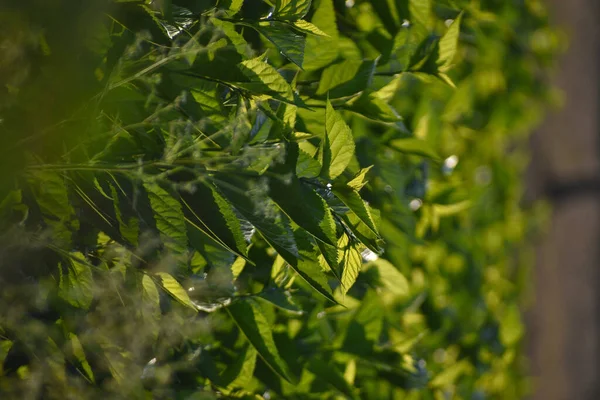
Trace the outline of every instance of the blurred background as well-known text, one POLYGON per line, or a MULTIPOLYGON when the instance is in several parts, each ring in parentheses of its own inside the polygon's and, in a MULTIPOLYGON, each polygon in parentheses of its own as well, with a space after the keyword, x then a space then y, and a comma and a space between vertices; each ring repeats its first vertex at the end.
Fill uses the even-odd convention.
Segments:
POLYGON ((598 19, 600 15, 600 3, 596 0, 546 0, 553 20, 568 36, 569 46, 558 61, 555 83, 563 92, 564 104, 560 110, 548 113, 546 120, 533 137, 531 142, 532 158, 527 184, 533 198, 544 197, 550 201, 553 209, 550 227, 538 247, 535 271, 535 301, 528 314, 529 347, 536 400, 600 399, 600 293, 598 289, 598 268, 600 264, 600 156, 598 115, 600 87, 600 47, 598 19))
MULTIPOLYGON (((569 45, 557 61, 553 83, 562 91, 563 102, 560 108, 551 109, 530 141, 531 161, 526 179, 526 203, 544 199, 551 204, 551 218, 545 233, 538 241, 530 304, 526 314, 527 345, 534 390, 531 400, 600 400, 600 294, 598 290, 600 257, 600 131, 598 119, 600 92, 600 0, 543 0, 550 12, 552 22, 567 35, 569 45)), ((66 54, 71 54, 75 45, 67 41, 75 27, 68 24, 53 30, 64 47, 53 47, 48 74, 57 77, 47 83, 48 87, 37 88, 38 92, 61 94, 61 88, 53 87, 65 79, 75 79, 78 65, 73 62, 69 71, 62 62, 66 54)), ((22 110, 23 118, 13 114, 12 118, 22 120, 24 125, 38 123, 50 126, 62 103, 59 98, 51 102, 44 96, 36 106, 22 110), (27 118, 33 112, 38 113, 37 119, 27 118)), ((18 62, 23 55, 19 53, 12 59, 0 59, 0 78, 10 75, 19 81, 21 75, 10 69, 17 65, 24 77, 28 73, 18 62)), ((20 23, 9 14, 0 26, 0 44, 7 48, 2 36, 20 23)), ((6 154, 11 156, 0 159, 0 170, 18 169, 19 154, 6 154)), ((75 86, 84 95, 89 84, 81 78, 75 86)), ((39 39, 29 32, 18 37, 25 43, 39 39)), ((38 141, 37 146, 52 153, 47 141, 38 141)), ((8 178, 0 175, 0 189, 8 178)), ((71 100, 77 104, 79 93, 74 94, 71 100)), ((76 58, 78 63, 85 64, 86 59, 76 58)), ((518 0, 514 3, 527 3, 527 0, 518 0)), ((79 126, 70 127, 75 133, 79 126)), ((47 18, 52 22, 60 19, 47 18)), ((3 137, 6 144, 10 138, 3 137)))

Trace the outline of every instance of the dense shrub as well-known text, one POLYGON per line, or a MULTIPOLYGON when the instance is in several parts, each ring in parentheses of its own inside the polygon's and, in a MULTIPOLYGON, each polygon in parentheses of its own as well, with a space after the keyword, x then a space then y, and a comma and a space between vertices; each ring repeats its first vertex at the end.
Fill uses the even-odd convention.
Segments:
POLYGON ((539 1, 452 0, 186 0, 89 2, 63 1, 15 1, 2 8, 0 129, 2 139, 0 217, 0 390, 3 398, 203 398, 517 399, 528 391, 522 348, 523 328, 520 309, 538 211, 521 207, 527 135, 538 120, 550 91, 546 72, 558 43, 539 1))

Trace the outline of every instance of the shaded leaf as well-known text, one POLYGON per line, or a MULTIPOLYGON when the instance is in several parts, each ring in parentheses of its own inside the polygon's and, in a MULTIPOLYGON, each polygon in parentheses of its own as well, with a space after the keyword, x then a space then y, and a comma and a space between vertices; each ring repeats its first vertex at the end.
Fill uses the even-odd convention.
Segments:
POLYGON ((440 158, 434 148, 426 141, 414 138, 403 138, 401 139, 395 139, 389 142, 389 146, 403 153, 412 154, 427 157, 435 160, 439 160, 440 158))
POLYGON ((323 360, 318 358, 312 358, 308 364, 308 369, 313 373, 321 380, 325 382, 344 395, 351 399, 360 399, 352 385, 345 379, 343 374, 338 370, 336 366, 327 363, 323 360))
POLYGON ((370 208, 360 196, 358 192, 350 187, 345 185, 334 185, 333 190, 334 194, 349 208, 353 211, 360 220, 374 233, 378 235, 377 228, 371 214, 370 208))
POLYGON ((323 95, 327 94, 330 98, 336 98, 350 96, 364 90, 370 85, 376 66, 376 61, 347 60, 328 66, 322 73, 316 93, 318 95, 323 95))
POLYGON ((327 37, 309 35, 306 40, 303 68, 308 71, 319 69, 328 65, 337 59, 339 51, 338 36, 338 30, 336 22, 335 12, 332 0, 321 0, 310 22, 329 36, 327 37))
POLYGON ((408 281, 398 269, 387 260, 380 258, 371 262, 377 269, 381 285, 398 296, 407 296, 410 292, 409 284, 408 281))
POLYGON ((256 295, 257 298, 264 300, 270 303, 283 310, 296 314, 302 314, 302 310, 293 302, 289 291, 285 291, 280 289, 273 289, 275 288, 265 290, 256 295))
POLYGON ((306 37, 298 32, 290 28, 287 24, 274 21, 262 22, 250 25, 267 39, 272 42, 280 53, 290 61, 302 69, 303 67, 306 37))
POLYGON ((93 294, 94 282, 91 269, 84 255, 79 252, 73 252, 68 258, 68 268, 66 278, 62 273, 62 267, 59 263, 60 280, 59 285, 59 296, 75 307, 88 309, 93 299, 93 294))
POLYGON ((281 377, 292 384, 293 379, 290 375, 288 368, 281 358, 275 344, 269 322, 267 320, 262 311, 259 303, 254 299, 245 297, 238 299, 229 305, 226 309, 237 325, 256 350, 260 356, 271 369, 281 377))
POLYGON ((228 366, 221 376, 221 384, 229 388, 243 388, 247 386, 253 377, 254 369, 256 364, 257 350, 253 345, 248 344, 242 349, 241 353, 236 354, 235 361, 228 366))
POLYGON ((184 253, 187 249, 188 242, 186 232, 185 218, 179 201, 176 199, 164 189, 155 183, 146 182, 144 185, 153 210, 154 218, 162 240, 166 247, 176 253, 180 254, 184 253))

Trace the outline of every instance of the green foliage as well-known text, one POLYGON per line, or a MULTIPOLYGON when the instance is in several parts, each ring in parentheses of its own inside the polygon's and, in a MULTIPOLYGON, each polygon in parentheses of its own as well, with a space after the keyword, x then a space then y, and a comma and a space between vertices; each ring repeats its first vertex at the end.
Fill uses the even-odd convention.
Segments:
POLYGON ((0 133, 4 141, 0 182, 0 390, 5 398, 211 398, 364 399, 520 398, 528 389, 522 350, 521 300, 538 209, 520 208, 527 133, 538 120, 550 92, 544 72, 556 50, 556 35, 547 27, 545 14, 535 1, 507 5, 496 1, 189 0, 85 2, 62 1, 32 5, 13 2, 0 12, 4 42, 0 59, 0 133))

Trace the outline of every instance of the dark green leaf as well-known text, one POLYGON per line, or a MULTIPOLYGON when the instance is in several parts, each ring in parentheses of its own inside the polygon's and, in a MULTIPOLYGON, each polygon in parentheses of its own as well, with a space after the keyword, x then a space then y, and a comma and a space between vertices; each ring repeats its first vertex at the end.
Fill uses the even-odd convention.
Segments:
POLYGON ((147 182, 143 185, 148 194, 154 214, 154 218, 164 244, 169 249, 178 254, 184 253, 187 249, 188 242, 186 234, 186 230, 185 219, 180 202, 156 183, 147 182))
POLYGON ((273 21, 269 22, 262 22, 250 25, 275 45, 278 51, 290 61, 302 69, 303 67, 306 37, 290 27, 290 26, 284 23, 273 21))
POLYGON ((331 65, 323 71, 316 94, 319 95, 327 95, 331 98, 336 98, 350 96, 364 90, 370 85, 376 66, 376 61, 347 60, 342 62, 331 65))
POLYGON ((238 299, 228 306, 227 310, 240 329, 257 351, 260 356, 270 368, 282 378, 291 383, 293 379, 290 374, 287 366, 281 358, 274 342, 270 325, 263 313, 259 303, 255 300, 247 297, 238 299))
POLYGON ((374 233, 378 236, 378 232, 371 214, 370 208, 360 196, 358 192, 350 187, 345 185, 334 185, 333 190, 334 194, 349 208, 354 212, 363 223, 374 233))

